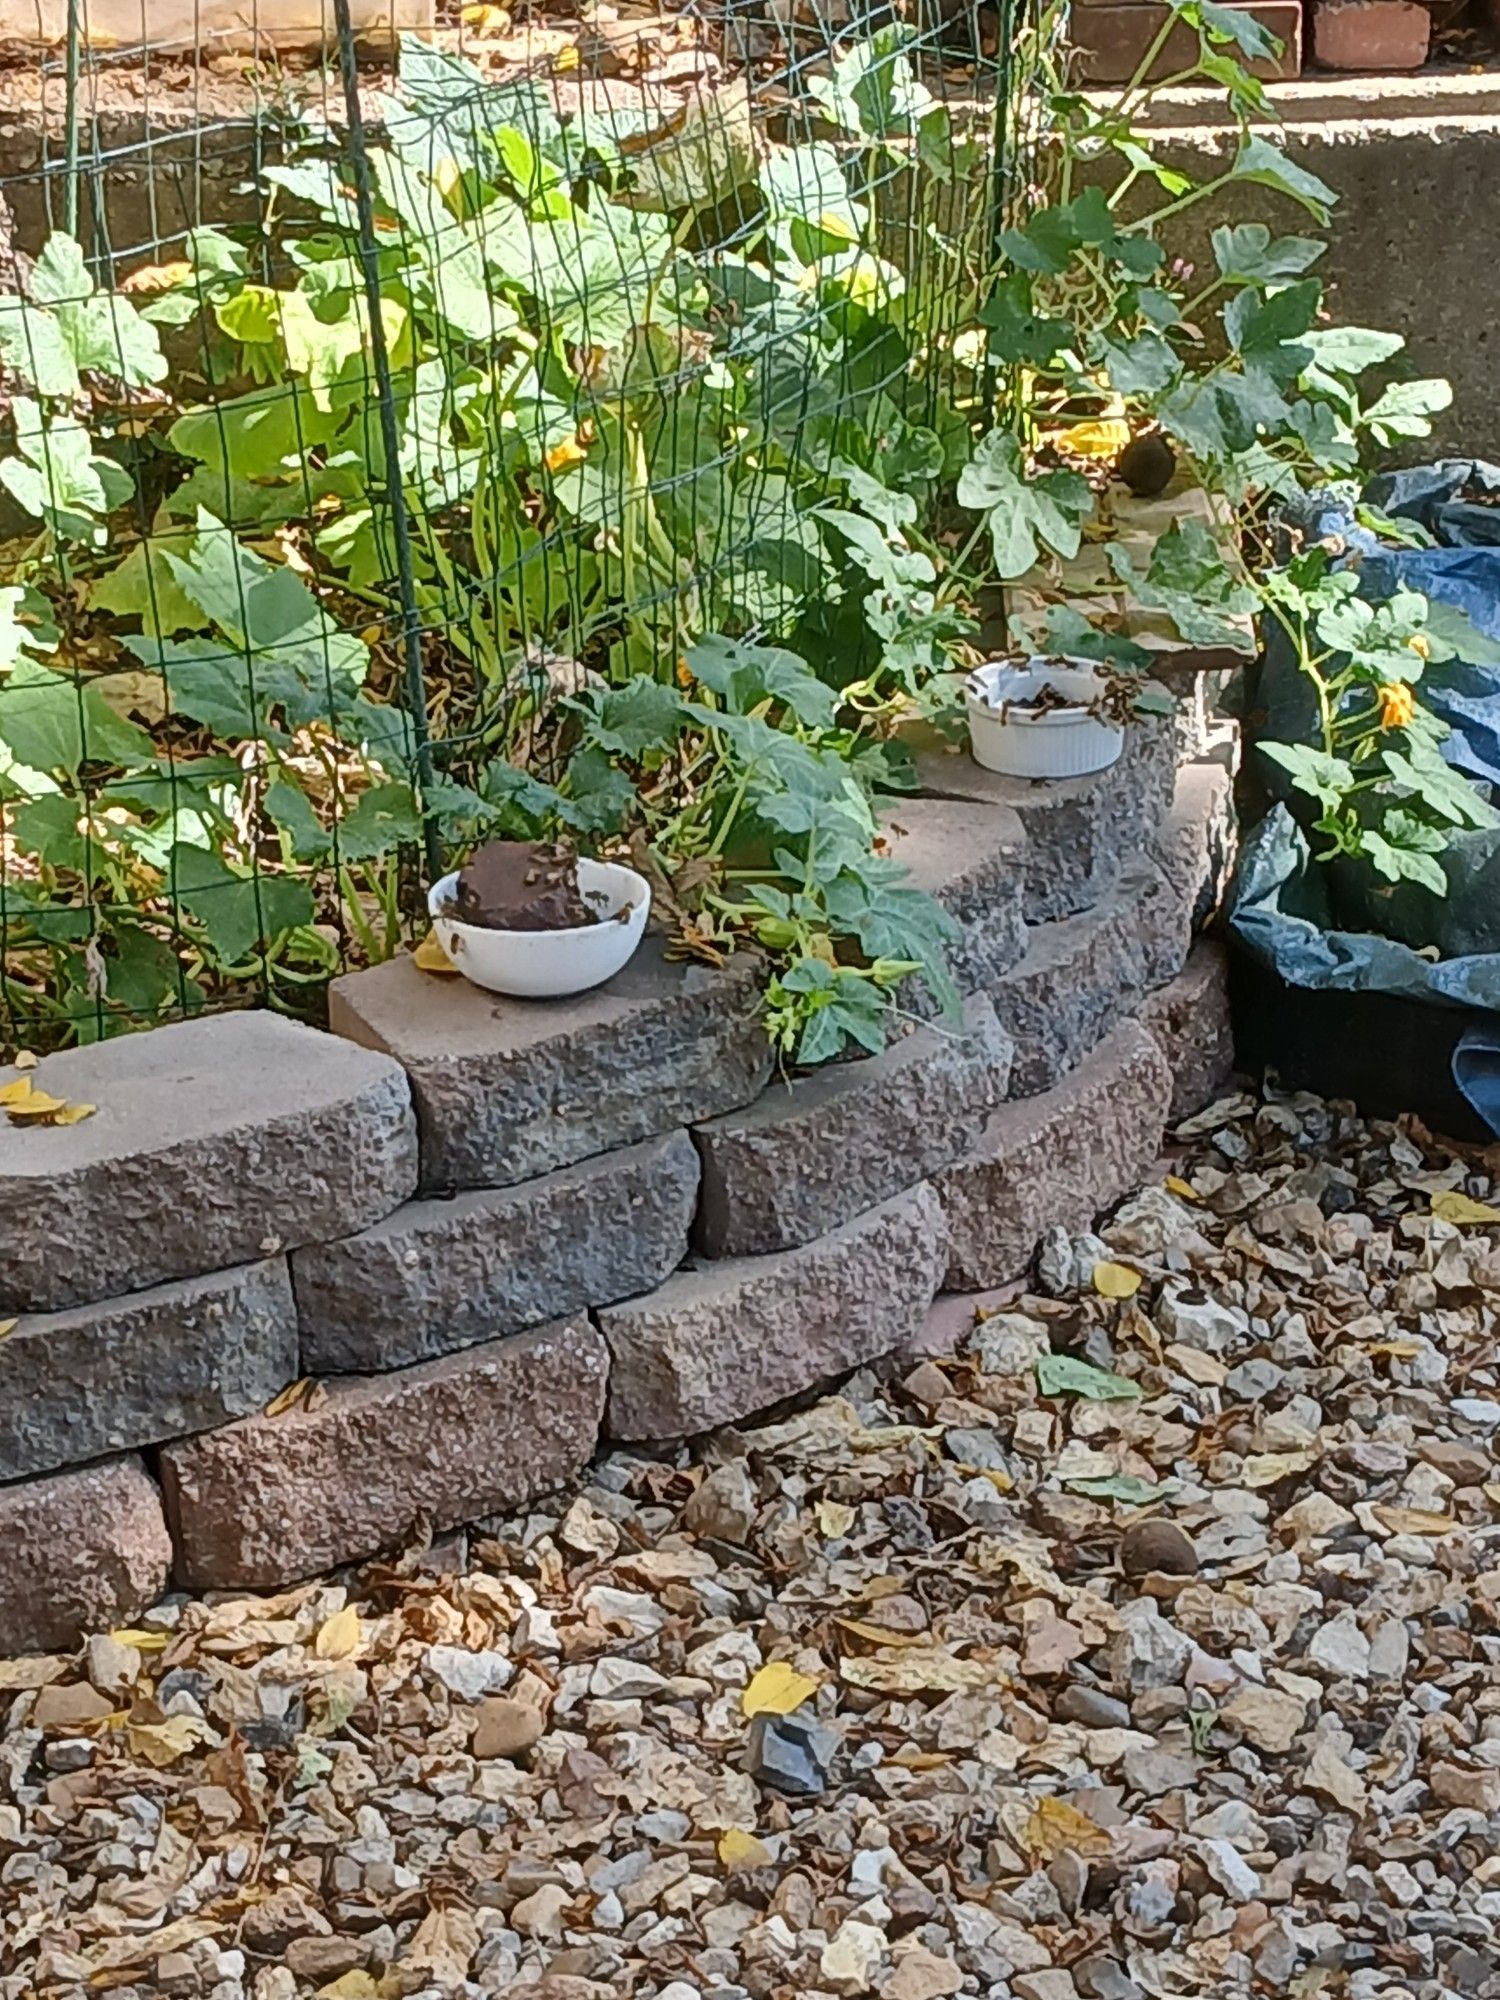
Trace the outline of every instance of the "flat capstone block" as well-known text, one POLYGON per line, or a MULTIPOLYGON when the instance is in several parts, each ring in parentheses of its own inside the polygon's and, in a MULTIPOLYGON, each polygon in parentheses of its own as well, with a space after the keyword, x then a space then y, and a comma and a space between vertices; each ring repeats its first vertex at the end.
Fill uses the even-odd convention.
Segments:
POLYGON ((339 1036, 391 1055, 408 1071, 421 1129, 422 1188, 427 1194, 511 1185, 739 1107, 755 1098, 771 1074, 772 1056, 760 1013, 765 964, 754 953, 735 954, 723 968, 667 960, 661 940, 648 936, 630 964, 608 983, 580 996, 544 1001, 514 1000, 476 988, 463 978, 425 975, 407 955, 332 983, 329 1022, 339 1036))
POLYGON ((71 1102, 94 1104, 94 1114, 65 1128, 0 1121, 0 1314, 55 1311, 252 1261, 366 1226, 414 1192, 417 1167, 416 1128, 405 1076, 392 1060, 263 1010, 223 1014, 126 1035, 46 1057, 32 1074, 34 1087, 71 1102))

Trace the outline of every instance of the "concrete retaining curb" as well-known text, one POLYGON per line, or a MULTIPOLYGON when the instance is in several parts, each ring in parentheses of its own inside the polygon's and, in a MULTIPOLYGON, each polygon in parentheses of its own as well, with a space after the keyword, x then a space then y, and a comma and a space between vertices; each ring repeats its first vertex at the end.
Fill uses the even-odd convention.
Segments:
POLYGON ((1022 1274, 1046 1225, 1087 1223, 1150 1170, 1167 1122, 1218 1088, 1229 1056, 1223 961, 1190 937, 1219 894, 1233 837, 1226 758, 1176 765, 1170 725, 1134 728, 1115 771, 1060 785, 1013 785, 946 758, 933 769, 952 797, 920 796, 890 807, 891 848, 956 916, 965 1018, 913 1026, 883 1054, 776 1081, 759 1011, 763 966, 749 954, 722 970, 669 962, 655 943, 609 986, 564 1003, 513 1003, 397 961, 334 983, 329 1037, 267 1015, 226 1015, 45 1059, 36 1083, 99 1107, 67 1130, 0 1129, 0 1196, 19 1220, 0 1243, 0 1299, 20 1308, 0 1395, 0 1481, 0 1533, 19 1554, 0 1620, 0 1647, 64 1645, 79 1628, 131 1620, 166 1578, 194 1588, 269 1588, 466 1519, 513 1508, 572 1477, 607 1431, 622 1439, 667 1440, 740 1419, 914 1339, 940 1286, 992 1286, 1022 1274), (69 1550, 52 1589, 35 1537, 69 1550), (101 1454, 154 1451, 164 1495, 138 1461, 101 1454))

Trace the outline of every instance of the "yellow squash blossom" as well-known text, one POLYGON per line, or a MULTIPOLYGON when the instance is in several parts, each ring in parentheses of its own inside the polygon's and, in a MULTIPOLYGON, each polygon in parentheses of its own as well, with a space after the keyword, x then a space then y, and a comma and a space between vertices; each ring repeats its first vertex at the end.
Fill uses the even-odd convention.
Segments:
POLYGON ((1404 682, 1381 685, 1378 691, 1381 708, 1381 726, 1385 729, 1403 728, 1410 724, 1415 714, 1416 704, 1413 692, 1404 682))

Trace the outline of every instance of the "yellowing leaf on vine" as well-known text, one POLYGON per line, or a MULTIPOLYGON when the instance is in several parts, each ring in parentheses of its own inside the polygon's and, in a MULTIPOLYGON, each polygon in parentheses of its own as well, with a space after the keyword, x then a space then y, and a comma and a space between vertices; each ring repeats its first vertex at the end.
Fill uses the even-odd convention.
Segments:
POLYGON ((1140 1289, 1142 1278, 1139 1272, 1123 1264, 1110 1261, 1101 1261, 1094 1266, 1092 1279, 1095 1290, 1102 1297, 1118 1300, 1131 1297, 1140 1289))
POLYGON ((194 267, 186 261, 176 260, 169 262, 144 266, 129 274, 121 281, 120 290, 128 294, 152 294, 166 291, 190 282, 194 275, 194 267))
POLYGON ((1122 419, 1097 419, 1077 423, 1055 435, 1052 441, 1058 449, 1071 455, 1098 460, 1109 460, 1118 456, 1130 442, 1131 434, 1129 423, 1122 419))
POLYGON ((1437 1218, 1453 1225, 1500 1224, 1500 1209, 1472 1198, 1455 1189, 1434 1194, 1431 1201, 1431 1212, 1437 1218))
POLYGON ((316 1634, 313 1651, 318 1659, 333 1661, 349 1658, 359 1651, 362 1634, 361 1623, 357 1609, 350 1604, 326 1619, 316 1634))
POLYGON ((763 1713, 785 1716, 792 1713, 814 1694, 821 1683, 819 1679, 799 1672, 784 1661, 773 1661, 763 1666, 752 1678, 741 1697, 742 1711, 748 1718, 763 1713))
POLYGON ((718 1858, 728 1870, 744 1872, 770 1865, 774 1858, 768 1845, 749 1830, 732 1826, 721 1834, 717 1843, 718 1858))
POLYGON ((584 461, 587 456, 587 449, 575 436, 560 443, 546 453, 544 463, 547 470, 554 473, 584 461))

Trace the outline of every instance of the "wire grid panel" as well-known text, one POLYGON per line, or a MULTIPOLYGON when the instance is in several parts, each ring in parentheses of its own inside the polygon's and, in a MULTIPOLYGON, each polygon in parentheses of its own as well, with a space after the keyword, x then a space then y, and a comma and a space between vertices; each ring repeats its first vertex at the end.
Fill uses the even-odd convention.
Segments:
MULTIPOLYGON (((485 825, 526 827, 532 789, 557 779, 573 742, 574 705, 597 687, 673 683, 685 651, 709 632, 788 643, 838 685, 867 672, 870 631, 851 617, 846 538, 823 519, 854 477, 923 460, 933 484, 990 392, 963 341, 982 302, 1000 210, 1026 198, 1005 146, 1020 22, 977 48, 973 14, 915 24, 766 2, 665 17, 511 28, 498 8, 465 8, 463 24, 352 47, 292 57, 264 22, 200 18, 197 53, 89 45, 81 31, 35 66, 36 163, 5 174, 0 359, 10 421, 2 459, 6 639, 0 661, 0 1037, 36 1047, 218 1006, 262 1001, 314 1013, 332 972, 386 955, 412 932, 423 872, 485 825)), ((629 782, 604 754, 572 780, 580 831, 604 833, 629 782)))

